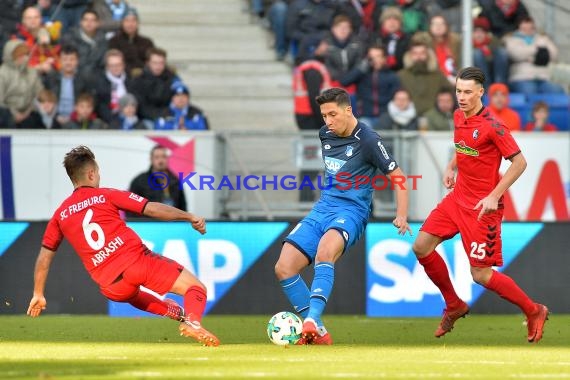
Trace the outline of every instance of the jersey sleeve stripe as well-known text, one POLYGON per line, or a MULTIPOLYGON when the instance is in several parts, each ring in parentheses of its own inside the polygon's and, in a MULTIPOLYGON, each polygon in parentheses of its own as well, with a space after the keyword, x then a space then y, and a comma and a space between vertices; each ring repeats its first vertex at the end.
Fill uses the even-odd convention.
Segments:
POLYGON ((517 155, 521 153, 521 150, 518 150, 518 151, 512 154, 507 157, 505 158, 509 160, 511 159, 517 155))
POLYGON ((57 248, 53 248, 48 246, 44 244, 42 244, 42 247, 54 252, 57 251, 57 248))
POLYGON ((147 200, 146 198, 145 201, 144 205, 143 205, 141 210, 140 213, 142 216, 144 213, 144 211, 146 207, 149 202, 148 198, 147 200))

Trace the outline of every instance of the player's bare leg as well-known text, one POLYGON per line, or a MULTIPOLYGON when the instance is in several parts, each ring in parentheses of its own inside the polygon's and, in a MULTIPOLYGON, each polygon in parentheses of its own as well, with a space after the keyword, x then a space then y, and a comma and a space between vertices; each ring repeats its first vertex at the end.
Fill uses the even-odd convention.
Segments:
POLYGON ((184 307, 186 314, 184 320, 180 323, 179 328, 180 334, 187 337, 191 337, 206 346, 217 346, 221 343, 216 336, 201 326, 201 320, 206 304, 206 290, 204 285, 193 275, 185 269, 179 275, 172 288, 171 292, 184 296, 184 307))
POLYGON ((548 319, 549 311, 546 306, 534 302, 526 294, 515 282, 512 278, 502 273, 495 271, 490 267, 484 268, 471 267, 471 273, 475 282, 496 293, 501 297, 510 302, 518 306, 526 315, 528 334, 527 339, 529 343, 535 343, 541 340, 545 323, 548 319))
POLYGON ((456 321, 460 318, 465 316, 469 311, 468 305, 457 296, 450 279, 448 269, 440 255, 434 250, 444 239, 428 233, 424 231, 420 231, 412 248, 419 262, 424 268, 428 276, 441 292, 446 302, 446 307, 439 325, 435 331, 434 336, 439 338, 452 330, 456 321))
POLYGON ((345 241, 341 234, 341 232, 335 229, 330 229, 324 234, 319 243, 315 260, 315 275, 311 289, 310 309, 308 315, 303 324, 302 336, 309 344, 332 345, 332 336, 326 330, 320 320, 321 315, 328 300, 334 281, 334 264, 343 253, 345 245, 345 241))

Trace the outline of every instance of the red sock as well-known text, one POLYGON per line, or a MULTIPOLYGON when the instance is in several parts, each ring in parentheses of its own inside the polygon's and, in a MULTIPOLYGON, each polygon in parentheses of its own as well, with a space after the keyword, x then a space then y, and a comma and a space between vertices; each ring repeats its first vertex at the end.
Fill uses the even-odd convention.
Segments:
POLYGON ((191 314, 195 317, 197 321, 201 321, 202 316, 206 305, 207 297, 205 290, 198 286, 191 286, 187 291, 184 296, 184 307, 186 315, 191 314))
POLYGON ((461 302, 461 301, 454 289, 450 279, 448 269, 440 255, 435 251, 426 256, 418 259, 419 263, 423 266, 425 271, 428 276, 441 292, 443 296, 447 306, 452 308, 461 302))
POLYGON ((536 312, 536 305, 521 288, 517 285, 513 279, 506 275, 494 270, 489 281, 485 287, 488 289, 493 291, 499 295, 499 296, 516 305, 528 316, 536 312))
POLYGON ((155 314, 162 316, 166 315, 168 311, 168 304, 153 295, 143 291, 139 291, 135 296, 128 300, 131 305, 139 309, 155 314))

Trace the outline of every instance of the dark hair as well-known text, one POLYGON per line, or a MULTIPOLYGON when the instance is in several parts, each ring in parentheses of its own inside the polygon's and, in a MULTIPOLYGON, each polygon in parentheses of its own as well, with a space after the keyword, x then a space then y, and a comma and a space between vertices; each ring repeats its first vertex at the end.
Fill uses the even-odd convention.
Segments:
POLYGON ((531 16, 527 15, 526 16, 522 16, 517 19, 517 26, 519 26, 524 22, 534 23, 534 19, 531 16))
POLYGON ((54 92, 47 89, 43 89, 38 93, 37 98, 38 102, 40 103, 49 102, 53 103, 57 103, 58 99, 56 94, 54 92))
POLYGON ((315 98, 316 102, 320 105, 327 103, 335 103, 339 105, 346 106, 351 106, 350 98, 349 94, 345 90, 341 88, 331 88, 323 91, 320 95, 315 98))
POLYGON ((402 92, 406 94, 411 101, 411 93, 406 89, 402 87, 399 87, 394 93, 392 99, 394 99, 396 94, 402 92))
POLYGON ((476 67, 468 67, 461 69, 458 73, 456 79, 469 80, 473 80, 477 83, 483 86, 485 82, 485 75, 482 70, 476 67))
POLYGON ((95 157, 92 151, 87 147, 82 145, 72 149, 66 154, 64 158, 63 164, 69 177, 74 184, 79 178, 86 166, 96 165, 95 157))
POLYGON ((160 48, 155 47, 147 49, 146 54, 146 58, 147 62, 149 61, 152 55, 157 55, 161 56, 166 59, 167 58, 167 54, 165 50, 160 48))
POLYGON ((547 110, 545 111, 549 112, 549 107, 547 103, 543 101, 538 101, 536 102, 535 102, 532 108, 532 114, 533 114, 539 110, 542 109, 547 110))
POLYGON ((82 93, 76 98, 75 103, 76 105, 81 102, 89 102, 93 107, 95 103, 95 101, 94 97, 92 94, 85 92, 86 93, 82 93))
POLYGON ((95 15, 95 17, 98 21, 99 19, 99 14, 92 8, 88 8, 84 10, 81 15, 81 20, 86 14, 90 14, 88 13, 95 15))
POLYGON ((427 42, 422 39, 421 36, 414 39, 412 39, 408 48, 408 51, 411 51, 413 48, 418 47, 423 47, 427 49, 431 48, 430 47, 427 42))
POLYGON ((75 46, 71 44, 66 44, 62 46, 60 51, 60 55, 68 55, 75 54, 78 58, 79 56, 79 52, 76 46, 75 46))
POLYGON ((444 87, 443 87, 438 90, 436 97, 443 94, 448 94, 452 96, 452 97, 454 96, 454 92, 448 88, 444 87))
POLYGON ((352 28, 352 20, 347 15, 343 14, 338 14, 340 15, 335 16, 332 23, 332 26, 335 26, 340 23, 344 22, 348 22, 351 26, 352 28))
POLYGON ((387 54, 385 46, 379 43, 372 43, 374 44, 369 45, 367 51, 371 50, 372 49, 381 50, 384 56, 387 56, 387 54))
POLYGON ((156 145, 151 149, 150 153, 151 159, 155 151, 160 150, 164 150, 168 149, 164 146, 159 144, 157 145, 156 145))

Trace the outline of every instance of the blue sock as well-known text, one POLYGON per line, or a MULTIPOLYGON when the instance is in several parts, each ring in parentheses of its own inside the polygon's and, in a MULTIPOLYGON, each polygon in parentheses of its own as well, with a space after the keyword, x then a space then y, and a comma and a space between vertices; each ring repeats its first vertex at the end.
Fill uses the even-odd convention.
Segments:
POLYGON ((334 281, 334 264, 329 262, 321 262, 314 265, 314 271, 315 273, 311 289, 310 302, 310 307, 308 317, 314 319, 318 326, 322 326, 321 316, 323 312, 333 287, 334 281))
POLYGON ((290 278, 280 281, 281 286, 285 294, 295 310, 303 319, 306 318, 309 310, 309 303, 310 293, 308 288, 305 282, 298 273, 297 275, 290 278))

